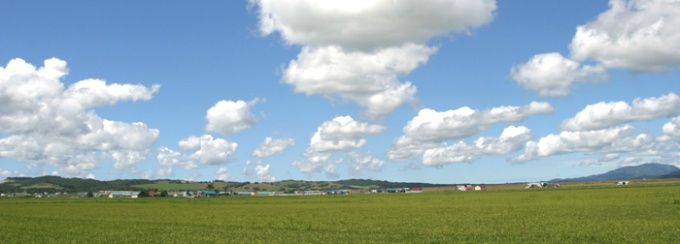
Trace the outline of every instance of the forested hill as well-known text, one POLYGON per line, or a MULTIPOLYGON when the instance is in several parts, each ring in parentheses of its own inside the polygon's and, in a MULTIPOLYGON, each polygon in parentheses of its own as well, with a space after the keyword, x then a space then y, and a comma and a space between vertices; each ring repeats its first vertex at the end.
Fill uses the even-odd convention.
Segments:
POLYGON ((677 173, 680 169, 678 167, 671 165, 654 163, 642 164, 644 165, 622 167, 602 174, 590 175, 591 176, 563 179, 554 179, 549 181, 554 182, 566 182, 589 181, 625 180, 631 180, 647 178, 647 179, 666 178, 673 178, 673 173, 677 173))
POLYGON ((158 180, 132 179, 105 181, 101 181, 93 179, 71 178, 64 178, 57 176, 43 176, 39 177, 10 177, 0 183, 0 193, 10 193, 26 192, 30 193, 43 192, 94 192, 102 190, 132 190, 155 189, 162 189, 166 188, 176 190, 216 189, 223 190, 229 189, 234 190, 270 190, 274 191, 279 190, 291 191, 298 190, 321 190, 325 188, 362 189, 367 189, 371 187, 380 188, 412 187, 416 186, 427 187, 450 186, 445 184, 440 184, 397 182, 392 182, 375 180, 357 179, 353 179, 324 182, 313 182, 288 180, 276 182, 263 182, 259 183, 243 182, 226 182, 222 181, 208 182, 188 182, 177 180, 162 179, 158 180))
POLYGON ((104 190, 135 190, 134 184, 135 185, 152 183, 154 181, 141 179, 120 180, 106 181, 100 181, 92 179, 72 178, 64 178, 57 176, 42 176, 40 177, 11 177, 3 180, 0 186, 0 192, 84 192, 104 190))
POLYGON ((349 179, 347 180, 341 180, 333 182, 341 185, 354 186, 365 186, 363 187, 377 186, 383 188, 388 188, 395 187, 393 188, 418 186, 425 187, 439 187, 450 186, 453 184, 435 184, 425 183, 403 182, 393 182, 376 180, 362 179, 349 179))

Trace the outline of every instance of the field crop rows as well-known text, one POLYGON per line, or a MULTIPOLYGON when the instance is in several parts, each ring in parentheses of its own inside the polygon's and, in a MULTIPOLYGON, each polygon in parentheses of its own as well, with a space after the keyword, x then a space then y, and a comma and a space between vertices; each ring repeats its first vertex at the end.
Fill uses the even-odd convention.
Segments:
POLYGON ((251 197, 225 197, 210 199, 163 198, 145 199, 0 199, 0 243, 185 243, 189 242, 280 243, 549 243, 674 243, 680 235, 680 186, 675 185, 621 187, 540 189, 470 192, 444 192, 413 194, 355 194, 340 196, 251 197))

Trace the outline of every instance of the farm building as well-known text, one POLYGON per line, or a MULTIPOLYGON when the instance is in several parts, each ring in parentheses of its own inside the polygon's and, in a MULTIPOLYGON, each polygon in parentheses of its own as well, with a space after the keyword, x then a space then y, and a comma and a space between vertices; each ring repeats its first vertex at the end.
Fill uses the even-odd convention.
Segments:
POLYGON ((466 185, 459 185, 456 187, 458 191, 469 191, 474 190, 474 187, 473 186, 469 184, 464 184, 466 185))
POLYGON ((217 192, 213 190, 203 190, 205 191, 201 191, 200 195, 203 197, 214 198, 212 197, 217 197, 217 192))
POLYGON ((629 183, 629 181, 621 181, 617 182, 617 185, 628 185, 629 183))
POLYGON ((138 198, 139 192, 127 191, 112 191, 114 192, 110 192, 108 197, 111 198, 138 198))
POLYGON ((275 192, 258 192, 258 195, 261 196, 274 196, 275 194, 275 192))
POLYGON ((407 190, 404 188, 388 188, 384 190, 386 191, 384 192, 389 193, 403 193, 407 190))
POLYGON ((234 192, 234 195, 239 196, 251 196, 256 194, 252 192, 251 192, 234 192))
POLYGON ((349 190, 341 189, 329 189, 324 191, 324 194, 330 195, 341 194, 349 194, 349 190))
POLYGON ((528 183, 526 187, 524 188, 539 188, 546 187, 549 185, 546 183, 528 183))
POLYGON ((422 193, 423 189, 423 188, 419 186, 415 186, 413 187, 412 187, 408 190, 405 191, 405 193, 422 193))

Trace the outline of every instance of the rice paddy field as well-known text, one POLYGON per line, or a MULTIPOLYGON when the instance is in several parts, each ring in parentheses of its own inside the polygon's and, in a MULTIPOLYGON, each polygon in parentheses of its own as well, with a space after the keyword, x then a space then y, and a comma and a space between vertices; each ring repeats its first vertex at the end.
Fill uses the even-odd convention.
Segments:
POLYGON ((360 194, 317 196, 261 197, 177 198, 116 199, 60 198, 40 199, 0 198, 0 243, 677 243, 680 238, 680 184, 568 187, 545 189, 516 189, 469 192, 441 191, 412 194, 360 194))

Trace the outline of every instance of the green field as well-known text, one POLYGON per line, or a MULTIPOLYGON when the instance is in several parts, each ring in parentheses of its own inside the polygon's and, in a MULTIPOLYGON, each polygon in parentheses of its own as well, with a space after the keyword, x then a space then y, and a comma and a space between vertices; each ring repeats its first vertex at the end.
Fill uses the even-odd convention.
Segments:
POLYGON ((0 243, 253 243, 677 243, 680 233, 680 185, 644 185, 621 187, 604 187, 508 190, 472 192, 439 192, 415 194, 360 194, 324 196, 258 197, 223 197, 210 199, 164 198, 130 199, 89 199, 85 198, 37 199, 0 198, 0 243))

